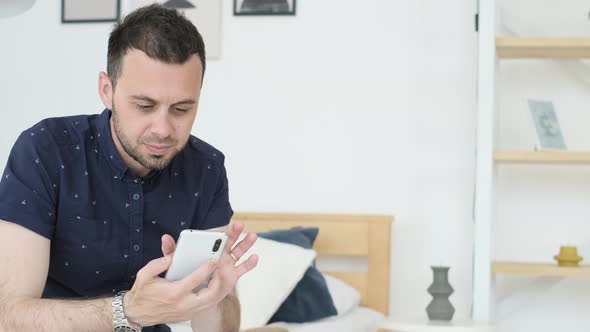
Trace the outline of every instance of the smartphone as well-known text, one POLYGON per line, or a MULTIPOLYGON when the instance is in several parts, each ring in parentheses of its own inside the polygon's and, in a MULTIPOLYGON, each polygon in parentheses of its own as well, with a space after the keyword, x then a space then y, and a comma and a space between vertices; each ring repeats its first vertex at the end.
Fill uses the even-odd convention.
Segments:
MULTIPOLYGON (((198 230, 185 229, 180 234, 175 251, 172 258, 172 262, 170 267, 166 273, 165 279, 172 281, 176 281, 184 278, 196 270, 208 260, 218 260, 224 248, 227 238, 226 234, 222 232, 214 232, 198 230)), ((205 281, 194 289, 195 292, 202 288, 207 286, 211 276, 209 276, 205 281)))

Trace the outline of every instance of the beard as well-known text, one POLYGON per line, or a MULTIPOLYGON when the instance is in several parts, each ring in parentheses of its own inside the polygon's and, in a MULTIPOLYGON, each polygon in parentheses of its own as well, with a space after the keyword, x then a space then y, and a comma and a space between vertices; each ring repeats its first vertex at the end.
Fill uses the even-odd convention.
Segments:
POLYGON ((142 154, 139 149, 142 144, 165 145, 176 145, 176 141, 171 138, 160 138, 156 136, 139 137, 134 145, 130 138, 125 133, 121 126, 114 104, 113 103, 112 112, 114 130, 121 145, 125 153, 145 168, 154 171, 162 170, 167 167, 173 158, 181 149, 175 148, 174 147, 170 156, 149 154, 149 153, 142 154))

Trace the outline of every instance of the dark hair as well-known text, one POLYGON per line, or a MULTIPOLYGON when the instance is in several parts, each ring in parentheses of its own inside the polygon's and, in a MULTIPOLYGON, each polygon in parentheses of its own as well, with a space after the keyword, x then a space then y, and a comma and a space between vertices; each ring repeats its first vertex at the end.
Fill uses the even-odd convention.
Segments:
POLYGON ((120 74, 123 56, 131 49, 137 49, 142 51, 151 58, 167 63, 181 64, 188 60, 193 54, 197 54, 201 60, 204 75, 206 63, 205 58, 205 48, 203 40, 196 27, 178 11, 158 4, 153 4, 148 6, 136 9, 115 25, 109 37, 107 57, 107 72, 114 87, 120 74))

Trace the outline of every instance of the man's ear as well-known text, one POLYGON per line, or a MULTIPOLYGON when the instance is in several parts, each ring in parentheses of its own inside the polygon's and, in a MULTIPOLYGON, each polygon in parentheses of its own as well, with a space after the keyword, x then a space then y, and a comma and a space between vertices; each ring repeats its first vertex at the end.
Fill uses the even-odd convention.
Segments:
POLYGON ((102 101, 106 109, 112 109, 113 101, 113 92, 112 83, 107 73, 105 72, 99 72, 98 87, 99 96, 102 101))

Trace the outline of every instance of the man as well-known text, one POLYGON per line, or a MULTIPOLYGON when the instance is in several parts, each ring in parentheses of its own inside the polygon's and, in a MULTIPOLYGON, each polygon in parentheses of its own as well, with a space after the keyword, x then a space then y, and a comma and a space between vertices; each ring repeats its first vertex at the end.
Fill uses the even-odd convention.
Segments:
POLYGON ((254 255, 237 266, 236 262, 257 240, 253 233, 236 243, 243 226, 235 223, 229 232, 227 244, 218 263, 205 264, 181 281, 169 282, 161 277, 170 265, 177 237, 183 228, 206 229, 226 227, 233 213, 228 198, 228 187, 223 153, 189 134, 196 116, 205 65, 204 42, 195 27, 175 10, 153 5, 135 10, 115 27, 109 38, 107 72, 99 74, 99 96, 107 109, 101 114, 46 119, 21 134, 11 152, 0 185, 0 331, 136 331, 169 331, 164 323, 191 320, 194 331, 237 331, 239 327, 239 306, 233 289, 237 279, 258 264, 254 255), (208 287, 194 294, 192 290, 212 273, 208 287))

